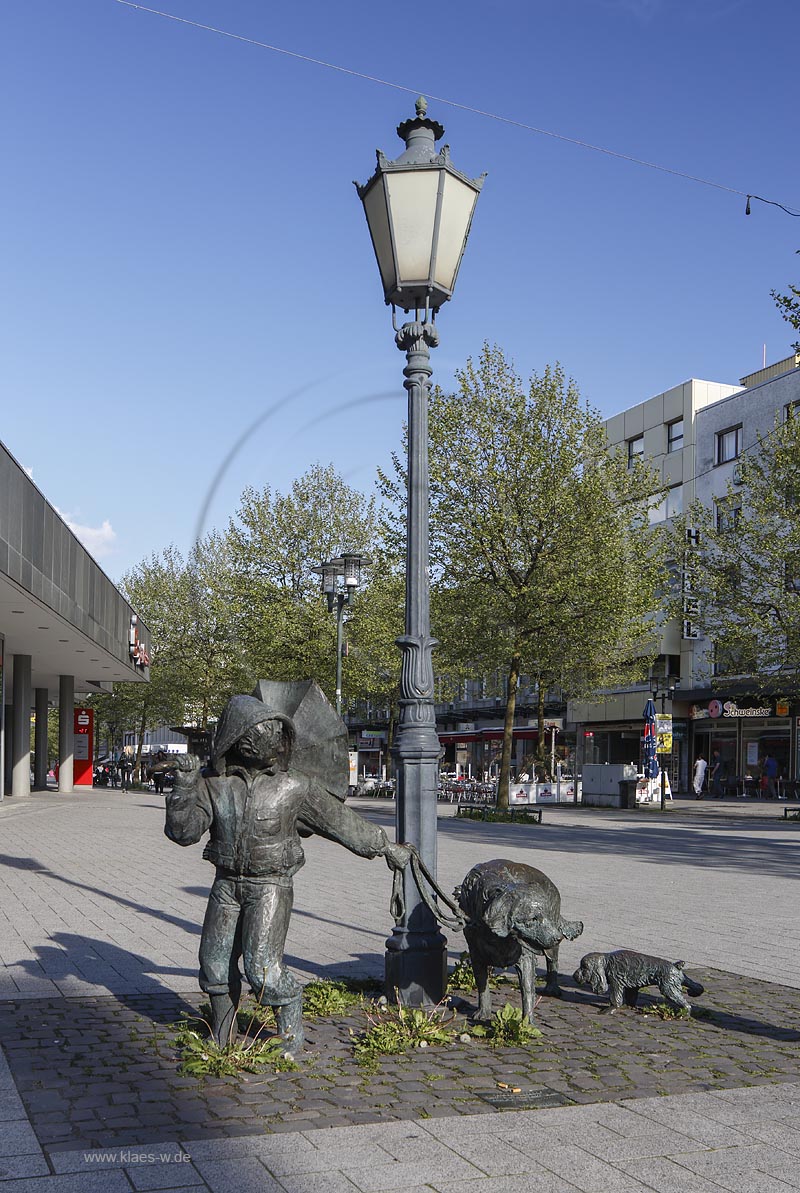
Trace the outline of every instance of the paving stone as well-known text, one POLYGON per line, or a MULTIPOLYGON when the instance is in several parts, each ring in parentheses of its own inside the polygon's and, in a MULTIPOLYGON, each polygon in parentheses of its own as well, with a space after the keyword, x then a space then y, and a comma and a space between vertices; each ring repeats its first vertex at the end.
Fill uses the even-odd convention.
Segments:
POLYGON ((0 1158, 30 1154, 37 1155, 41 1153, 40 1145, 35 1133, 27 1120, 13 1120, 3 1123, 0 1132, 0 1158))
POLYGON ((204 1160, 196 1163, 196 1168, 212 1193, 284 1193, 280 1184, 268 1174, 265 1168, 257 1159, 247 1158, 234 1160, 204 1160))

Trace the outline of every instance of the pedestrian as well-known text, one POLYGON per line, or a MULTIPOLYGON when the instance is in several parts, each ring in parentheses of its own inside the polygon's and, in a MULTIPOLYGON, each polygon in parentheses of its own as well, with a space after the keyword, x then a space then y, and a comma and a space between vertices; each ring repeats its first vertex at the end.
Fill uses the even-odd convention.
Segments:
POLYGON ((707 767, 707 762, 701 752, 695 763, 693 775, 693 788, 695 793, 696 799, 700 800, 704 798, 702 793, 707 767))
POLYGON ((155 764, 151 771, 154 790, 156 794, 164 794, 165 778, 165 774, 162 769, 158 769, 158 765, 165 763, 167 756, 163 750, 159 750, 156 755, 155 760, 155 764))
POLYGON ((121 790, 125 790, 130 788, 130 784, 132 765, 129 758, 125 755, 120 760, 119 767, 121 783, 121 790))
POLYGON ((778 775, 778 766, 777 759, 768 752, 765 753, 762 771, 764 781, 764 798, 777 799, 777 788, 776 784, 778 775))
POLYGON ((714 749, 712 752, 709 789, 712 798, 717 799, 722 798, 722 767, 723 765, 719 749, 714 749))

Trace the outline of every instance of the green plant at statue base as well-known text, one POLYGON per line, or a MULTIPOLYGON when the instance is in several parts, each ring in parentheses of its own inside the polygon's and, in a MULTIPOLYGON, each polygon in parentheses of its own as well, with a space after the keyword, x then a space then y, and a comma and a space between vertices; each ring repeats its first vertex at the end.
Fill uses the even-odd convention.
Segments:
POLYGON ((691 1019, 691 1013, 689 1009, 677 1006, 665 1001, 660 1003, 644 1005, 638 1008, 641 1014, 647 1016, 654 1016, 664 1020, 691 1019))
POLYGON ((429 1010, 402 1006, 399 1002, 395 1005, 376 1005, 365 1010, 368 1026, 364 1032, 358 1033, 350 1030, 354 1054, 358 1063, 363 1066, 374 1067, 379 1056, 403 1054, 415 1048, 451 1044, 456 1034, 453 1024, 455 1016, 451 1015, 441 1003, 429 1010))
POLYGON ((503 1008, 495 1012, 490 1023, 486 1025, 475 1024, 468 1030, 473 1037, 486 1040, 492 1047, 511 1046, 524 1046, 541 1037, 543 1032, 531 1025, 520 1009, 513 1007, 510 1003, 506 1003, 503 1008))
MULTIPOLYGON (((463 952, 447 980, 447 994, 460 990, 473 991, 477 989, 473 970, 468 952, 463 952)), ((504 974, 496 975, 493 969, 489 970, 488 984, 490 988, 495 989, 502 985, 513 984, 513 979, 504 974)))
POLYGON ((361 1005, 368 994, 381 992, 380 984, 370 979, 352 979, 340 978, 314 980, 308 983, 303 989, 303 1014, 309 1018, 324 1017, 346 1014, 352 1007, 361 1005))
MULTIPOLYGON (((258 1073, 267 1070, 280 1072, 296 1070, 299 1066, 284 1056, 285 1042, 278 1036, 261 1036, 262 1024, 252 1035, 248 1033, 227 1047, 221 1048, 212 1037, 210 1024, 203 1018, 186 1016, 175 1025, 175 1044, 180 1054, 179 1073, 190 1076, 234 1076, 242 1072, 258 1073)), ((248 1028, 252 1029, 254 1020, 251 1018, 248 1028)))

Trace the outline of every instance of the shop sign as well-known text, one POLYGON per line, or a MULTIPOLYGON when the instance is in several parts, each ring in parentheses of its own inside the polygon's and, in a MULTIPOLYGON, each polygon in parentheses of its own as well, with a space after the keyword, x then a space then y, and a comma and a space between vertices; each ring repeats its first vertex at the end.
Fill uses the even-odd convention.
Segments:
POLYGON ((778 717, 789 717, 790 706, 789 701, 785 699, 776 699, 775 715, 778 717))
MULTIPOLYGON (((724 718, 732 719, 745 718, 769 718, 772 714, 771 706, 745 707, 739 706, 733 701, 727 701, 723 702, 718 699, 712 699, 708 705, 707 713, 700 712, 700 716, 707 715, 713 719, 724 718)), ((697 720, 697 713, 693 714, 697 720)))
POLYGON ((94 713, 92 709, 76 707, 74 711, 73 735, 73 782, 75 786, 91 786, 93 778, 92 756, 93 752, 93 723, 94 713))

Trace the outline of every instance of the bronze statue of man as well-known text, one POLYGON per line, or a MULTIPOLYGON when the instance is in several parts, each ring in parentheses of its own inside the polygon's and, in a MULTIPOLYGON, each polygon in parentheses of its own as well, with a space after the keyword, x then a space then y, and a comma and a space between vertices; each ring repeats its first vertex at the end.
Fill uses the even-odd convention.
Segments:
POLYGON ((224 1048, 235 1036, 235 1022, 242 986, 239 961, 257 1000, 275 1009, 277 1025, 289 1055, 296 1055, 303 1047, 302 987, 282 963, 293 898, 292 877, 305 862, 300 836, 316 833, 365 858, 385 857, 391 869, 402 869, 409 859, 409 849, 391 843, 383 829, 362 818, 306 772, 291 766, 296 733, 292 719, 251 695, 232 696, 221 715, 213 742, 211 774, 202 776, 198 758, 187 754, 170 760, 176 771, 174 790, 166 796, 166 836, 184 846, 198 842, 207 830, 211 833, 202 855, 216 866, 216 875, 209 897, 200 944, 200 987, 210 996, 213 1038, 224 1048))

